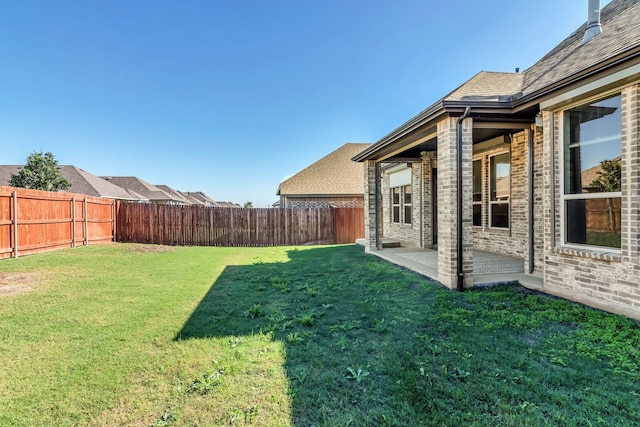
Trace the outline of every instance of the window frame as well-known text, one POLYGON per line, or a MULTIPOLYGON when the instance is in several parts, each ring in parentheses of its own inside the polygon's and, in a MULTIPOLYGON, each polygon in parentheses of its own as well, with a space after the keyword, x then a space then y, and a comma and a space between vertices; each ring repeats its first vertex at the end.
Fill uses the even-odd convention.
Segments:
POLYGON ((390 197, 390 205, 391 209, 390 216, 390 224, 412 226, 413 222, 413 188, 412 183, 407 185, 401 185, 393 187, 390 187, 389 191, 390 197), (409 209, 411 222, 406 222, 407 209, 409 209), (411 198, 411 202, 407 203, 405 199, 408 194, 411 198), (394 195, 398 194, 398 203, 394 203, 394 195), (398 215, 397 222, 395 215, 395 209, 397 208, 398 215), (407 187, 411 191, 406 191, 407 187))
MULTIPOLYGON (((565 145, 565 113, 573 108, 606 100, 617 96, 620 97, 620 108, 622 111, 622 94, 620 90, 614 90, 597 96, 591 97, 569 105, 557 112, 559 129, 558 136, 558 145, 557 149, 558 153, 559 173, 560 177, 559 184, 559 198, 560 242, 562 247, 580 250, 603 251, 621 254, 623 248, 575 243, 568 241, 566 222, 568 217, 567 212, 567 201, 574 200, 613 199, 618 198, 622 201, 622 191, 616 192, 583 193, 569 194, 565 194, 566 177, 565 170, 566 166, 565 145)), ((620 134, 621 154, 622 152, 622 138, 623 124, 621 119, 620 124, 620 134)), ((619 233, 624 234, 621 229, 619 233)), ((623 224, 621 220, 621 228, 623 224)))
POLYGON ((489 171, 488 176, 489 183, 488 206, 488 218, 489 228, 497 230, 510 230, 512 225, 511 214, 512 186, 512 162, 511 151, 510 147, 508 149, 495 152, 488 156, 488 167, 489 171), (509 172, 508 201, 492 200, 492 177, 493 173, 492 162, 495 157, 504 155, 504 153, 508 155, 509 172), (493 206, 497 205, 507 205, 507 217, 508 225, 505 227, 497 226, 493 224, 493 206))
POLYGON ((402 200, 402 214, 403 224, 408 225, 412 225, 413 221, 412 222, 413 216, 412 218, 413 212, 413 193, 411 184, 401 187, 402 200), (409 222, 407 222, 407 208, 409 215, 409 222), (407 194, 409 197, 409 202, 407 202, 407 194))
POLYGON ((394 224, 401 224, 401 217, 400 212, 401 214, 402 200, 402 187, 393 187, 390 189, 391 201, 391 222, 394 224), (397 204, 395 197, 397 194, 397 204), (396 216, 396 207, 397 209, 397 219, 396 216))
POLYGON ((472 159, 472 226, 475 227, 483 227, 484 219, 483 211, 484 209, 483 205, 484 199, 484 172, 484 157, 480 156, 472 159), (477 161, 480 165, 480 200, 476 202, 473 198, 476 193, 473 192, 473 176, 474 166, 477 161), (473 223, 474 216, 473 213, 475 206, 480 206, 480 224, 473 223))

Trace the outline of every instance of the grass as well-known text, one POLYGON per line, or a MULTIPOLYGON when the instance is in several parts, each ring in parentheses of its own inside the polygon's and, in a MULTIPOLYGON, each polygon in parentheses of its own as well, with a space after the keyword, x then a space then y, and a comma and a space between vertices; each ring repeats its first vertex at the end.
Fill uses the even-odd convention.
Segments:
POLYGON ((637 322, 536 293, 512 285, 460 293, 451 292, 412 273, 363 253, 362 249, 354 246, 289 248, 180 248, 158 251, 142 245, 109 245, 54 252, 0 262, 0 273, 31 273, 34 291, 0 298, 0 425, 130 425, 153 426, 230 425, 275 426, 404 426, 408 425, 467 426, 640 426, 640 328, 637 322))

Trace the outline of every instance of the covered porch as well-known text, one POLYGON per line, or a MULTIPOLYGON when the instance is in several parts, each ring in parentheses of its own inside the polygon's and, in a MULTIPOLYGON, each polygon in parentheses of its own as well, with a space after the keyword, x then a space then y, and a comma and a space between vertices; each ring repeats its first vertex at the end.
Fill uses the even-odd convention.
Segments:
MULTIPOLYGON (((517 281, 523 286, 534 289, 540 289, 543 285, 542 277, 525 273, 525 261, 521 258, 475 249, 473 253, 473 286, 485 286, 502 283, 517 281)), ((422 248, 410 242, 403 242, 392 239, 385 240, 391 245, 381 250, 371 250, 367 253, 409 269, 434 280, 438 280, 438 249, 422 248)), ((359 239, 357 243, 366 247, 365 239, 359 239)))
POLYGON ((502 94, 518 76, 488 75, 481 74, 472 79, 472 86, 494 84, 495 96, 477 98, 466 94, 464 86, 412 119, 354 158, 365 163, 365 246, 368 252, 413 269, 437 280, 448 288, 462 290, 478 284, 525 279, 528 275, 535 284, 542 265, 542 222, 534 222, 534 211, 542 207, 534 204, 542 190, 541 179, 534 177, 535 162, 540 158, 542 141, 535 132, 537 111, 531 108, 515 114, 510 110, 511 96, 502 94), (402 248, 388 248, 382 241, 389 238, 404 241, 402 248))

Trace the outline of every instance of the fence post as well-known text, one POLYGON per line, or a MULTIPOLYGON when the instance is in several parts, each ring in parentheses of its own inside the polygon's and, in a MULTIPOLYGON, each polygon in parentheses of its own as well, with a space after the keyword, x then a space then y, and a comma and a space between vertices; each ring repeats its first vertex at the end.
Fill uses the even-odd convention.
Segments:
POLYGON ((16 258, 19 256, 18 245, 18 217, 17 196, 17 192, 14 190, 12 193, 13 207, 12 211, 13 217, 13 223, 12 221, 13 229, 13 242, 12 246, 13 252, 13 257, 16 258))
POLYGON ((89 242, 88 229, 88 219, 87 215, 88 211, 87 204, 87 200, 86 195, 83 200, 84 222, 84 228, 85 246, 88 246, 89 242))
POLYGON ((113 231, 112 233, 113 241, 116 242, 117 224, 117 214, 119 210, 120 209, 118 209, 120 201, 114 199, 112 202, 112 207, 113 231))
POLYGON ((72 230, 71 229, 72 235, 72 247, 77 247, 76 223, 77 218, 76 217, 76 199, 74 195, 71 200, 71 214, 72 220, 71 224, 72 230))

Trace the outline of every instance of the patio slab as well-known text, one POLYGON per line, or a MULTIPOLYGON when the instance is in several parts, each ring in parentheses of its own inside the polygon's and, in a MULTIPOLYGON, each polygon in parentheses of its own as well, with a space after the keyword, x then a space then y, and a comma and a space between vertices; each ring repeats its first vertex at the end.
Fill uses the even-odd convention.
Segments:
MULTIPOLYGON (((524 286, 535 288, 541 288, 543 284, 542 278, 524 273, 524 260, 520 258, 497 254, 484 251, 474 250, 474 285, 478 286, 515 281, 519 281, 524 286)), ((438 280, 438 250, 421 248, 414 245, 403 242, 401 247, 387 248, 380 250, 368 250, 368 253, 417 272, 434 280, 438 280)), ((359 245, 365 242, 359 240, 359 245)))

